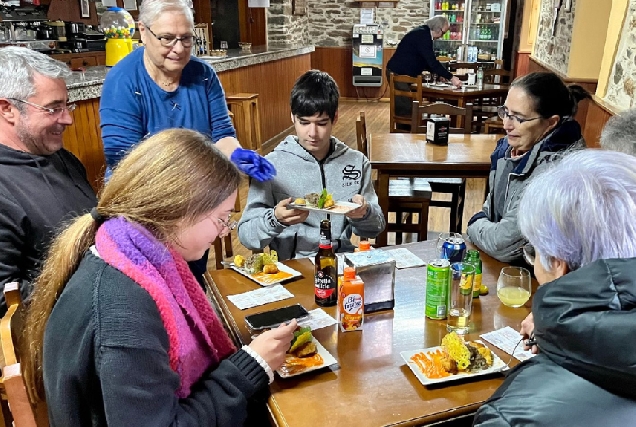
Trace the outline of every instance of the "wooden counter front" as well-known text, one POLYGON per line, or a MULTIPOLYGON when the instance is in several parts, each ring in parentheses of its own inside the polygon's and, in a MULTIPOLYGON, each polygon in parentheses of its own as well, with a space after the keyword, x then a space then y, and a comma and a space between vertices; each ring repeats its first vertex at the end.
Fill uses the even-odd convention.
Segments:
MULTIPOLYGON (((325 369, 287 379, 276 378, 271 387, 272 393, 269 404, 277 425, 294 427, 309 426, 415 426, 449 419, 474 412, 491 395, 503 381, 503 376, 498 374, 469 381, 459 381, 428 388, 423 386, 413 374, 400 355, 400 351, 421 349, 439 345, 446 332, 446 320, 434 321, 424 317, 426 267, 396 270, 395 289, 395 309, 366 316, 363 331, 341 333, 336 325, 314 331, 314 336, 338 361, 339 367, 333 370, 325 369)), ((314 266, 308 259, 287 261, 286 264, 302 273, 303 278, 284 284, 294 298, 241 311, 226 299, 228 295, 237 294, 259 288, 255 283, 232 270, 218 270, 210 273, 213 296, 231 330, 240 343, 250 343, 250 336, 244 322, 245 315, 299 302, 309 310, 316 308, 313 293, 314 266)), ((530 303, 518 309, 502 306, 496 295, 496 284, 499 273, 504 264, 482 254, 483 266, 483 283, 490 288, 490 293, 475 300, 468 339, 476 339, 480 333, 510 326, 518 330, 521 322, 529 312, 530 303)), ((403 245, 423 260, 439 258, 434 240, 403 245)), ((504 362, 509 362, 510 356, 496 350, 504 362)), ((324 310, 335 318, 335 306, 324 310)))

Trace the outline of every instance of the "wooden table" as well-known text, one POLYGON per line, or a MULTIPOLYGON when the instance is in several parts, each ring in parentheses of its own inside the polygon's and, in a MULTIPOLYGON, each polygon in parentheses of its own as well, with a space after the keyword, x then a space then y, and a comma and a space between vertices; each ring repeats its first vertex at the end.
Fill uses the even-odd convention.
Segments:
MULTIPOLYGON (((388 197, 389 177, 394 176, 406 177, 404 176, 435 178, 440 177, 487 178, 490 170, 490 155, 494 150, 497 140, 502 136, 479 134, 462 135, 454 134, 449 135, 449 146, 438 146, 426 142, 426 136, 422 134, 388 133, 370 135, 368 142, 369 160, 379 176, 376 190, 382 211, 388 222, 388 210, 389 202, 388 197)), ((376 246, 385 246, 387 242, 387 235, 386 231, 376 237, 376 246)))
MULTIPOLYGON (((294 427, 315 426, 415 426, 452 418, 472 413, 492 394, 503 381, 501 374, 429 388, 424 387, 411 372, 400 355, 400 351, 426 348, 439 345, 446 332, 446 320, 434 321, 424 317, 426 267, 396 270, 395 296, 396 302, 394 310, 367 315, 363 331, 341 333, 336 325, 314 331, 314 336, 338 361, 340 367, 332 371, 325 369, 287 379, 277 377, 271 388, 269 407, 277 425, 294 427)), ((298 302, 310 310, 316 308, 313 292, 313 265, 308 259, 287 261, 286 264, 302 273, 302 278, 287 283, 285 287, 294 294, 294 298, 241 311, 227 301, 227 296, 256 289, 258 285, 230 269, 211 271, 211 286, 213 297, 239 344, 251 342, 244 321, 246 315, 298 302)), ((506 265, 482 254, 483 266, 483 281, 490 289, 490 293, 475 300, 468 339, 476 339, 479 334, 507 326, 519 329, 520 323, 529 313, 530 301, 524 307, 516 309, 503 306, 496 296, 496 282, 501 268, 506 265)), ((433 240, 403 245, 422 259, 427 260, 440 257, 433 240)), ((505 363, 510 360, 510 356, 493 348, 505 363)), ((335 316, 335 307, 325 308, 330 315, 335 316)))

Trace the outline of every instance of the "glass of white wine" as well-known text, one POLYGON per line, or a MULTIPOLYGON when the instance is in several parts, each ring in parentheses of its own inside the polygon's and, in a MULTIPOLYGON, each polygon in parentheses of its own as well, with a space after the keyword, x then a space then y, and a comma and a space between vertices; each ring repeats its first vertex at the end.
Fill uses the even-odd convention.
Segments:
POLYGON ((531 293, 531 277, 530 273, 527 269, 520 267, 505 267, 501 270, 497 284, 497 293, 498 297, 503 304, 509 307, 517 308, 522 306, 530 299, 531 293))

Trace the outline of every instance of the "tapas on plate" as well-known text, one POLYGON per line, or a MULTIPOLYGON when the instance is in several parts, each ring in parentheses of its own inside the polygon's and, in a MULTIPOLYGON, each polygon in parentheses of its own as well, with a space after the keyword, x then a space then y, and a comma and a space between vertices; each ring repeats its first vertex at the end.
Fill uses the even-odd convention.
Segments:
POLYGON ((300 327, 294 334, 294 338, 287 353, 285 361, 281 367, 276 371, 282 378, 286 378, 302 374, 333 365, 337 364, 336 360, 313 336, 309 327, 300 327))
POLYGON ((279 262, 276 251, 271 250, 269 254, 263 253, 253 254, 246 258, 240 255, 234 256, 234 262, 229 266, 239 273, 253 280, 262 286, 268 286, 276 284, 295 277, 300 277, 301 273, 279 262))
POLYGON ((423 385, 427 385, 496 373, 507 369, 507 365, 502 360, 480 341, 465 342, 460 336, 453 332, 444 336, 441 346, 401 352, 401 355, 411 370, 423 385))

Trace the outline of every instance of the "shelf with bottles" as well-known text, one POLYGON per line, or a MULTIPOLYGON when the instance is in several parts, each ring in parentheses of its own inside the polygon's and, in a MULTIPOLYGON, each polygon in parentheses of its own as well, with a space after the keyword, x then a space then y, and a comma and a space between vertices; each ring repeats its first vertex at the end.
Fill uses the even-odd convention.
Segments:
POLYGON ((494 40, 476 39, 470 39, 467 41, 471 42, 480 43, 498 43, 498 40, 494 40))
POLYGON ((433 6, 434 11, 447 12, 463 12, 465 9, 465 0, 435 0, 435 4, 431 3, 431 6, 433 6))

